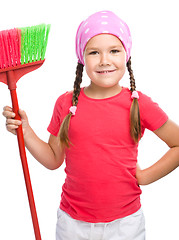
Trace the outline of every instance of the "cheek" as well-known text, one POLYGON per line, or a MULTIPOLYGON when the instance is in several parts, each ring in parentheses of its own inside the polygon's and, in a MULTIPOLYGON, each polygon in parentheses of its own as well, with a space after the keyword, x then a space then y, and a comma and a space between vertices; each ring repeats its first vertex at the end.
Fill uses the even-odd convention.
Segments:
POLYGON ((124 62, 118 62, 116 65, 116 66, 120 72, 125 72, 126 70, 126 63, 124 62))
POLYGON ((119 64, 122 66, 120 67, 125 66, 126 66, 126 52, 123 52, 120 57, 119 60, 119 64))
POLYGON ((120 76, 120 78, 122 78, 126 72, 127 68, 126 66, 126 62, 122 61, 118 62, 118 66, 117 64, 118 68, 118 73, 120 76))
POLYGON ((85 69, 87 73, 90 72, 91 67, 89 63, 87 62, 89 61, 85 61, 85 69))
POLYGON ((86 74, 87 74, 89 78, 91 78, 92 70, 91 71, 91 67, 88 63, 87 65, 85 61, 85 68, 86 74))
POLYGON ((124 55, 123 57, 119 59, 120 60, 116 62, 119 69, 124 70, 125 72, 126 66, 126 56, 124 55))
POLYGON ((95 59, 86 58, 85 61, 85 67, 87 74, 90 74, 92 70, 93 72, 95 68, 95 59))

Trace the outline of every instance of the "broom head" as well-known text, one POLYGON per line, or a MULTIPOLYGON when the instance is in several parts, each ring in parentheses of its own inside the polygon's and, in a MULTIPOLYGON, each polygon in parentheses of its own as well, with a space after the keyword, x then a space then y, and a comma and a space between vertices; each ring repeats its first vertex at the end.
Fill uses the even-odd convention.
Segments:
POLYGON ((16 88, 16 83, 21 77, 27 73, 32 71, 40 67, 43 63, 45 59, 45 55, 50 27, 50 25, 41 24, 41 25, 23 28, 17 28, 9 30, 0 31, 0 81, 8 85, 12 85, 16 88), (7 73, 13 71, 13 79, 14 77, 13 83, 8 83, 7 73))

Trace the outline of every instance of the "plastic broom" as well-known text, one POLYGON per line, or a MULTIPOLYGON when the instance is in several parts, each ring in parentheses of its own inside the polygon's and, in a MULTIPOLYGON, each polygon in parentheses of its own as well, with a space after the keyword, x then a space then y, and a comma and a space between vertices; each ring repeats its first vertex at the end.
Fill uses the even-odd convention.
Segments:
MULTIPOLYGON (((34 26, 25 28, 17 28, 9 30, 0 31, 0 81, 8 85, 10 91, 12 103, 13 110, 16 114, 15 119, 20 120, 18 100, 16 90, 16 84, 19 79, 24 75, 40 67, 44 63, 45 59, 45 55, 48 38, 48 36, 50 29, 50 25, 41 24, 41 25, 34 26)), ((21 160, 24 176, 30 208, 34 231, 35 236, 37 240, 41 240, 41 236, 39 226, 36 210, 32 188, 28 166, 23 135, 22 126, 17 129, 17 136, 19 149, 21 160)))

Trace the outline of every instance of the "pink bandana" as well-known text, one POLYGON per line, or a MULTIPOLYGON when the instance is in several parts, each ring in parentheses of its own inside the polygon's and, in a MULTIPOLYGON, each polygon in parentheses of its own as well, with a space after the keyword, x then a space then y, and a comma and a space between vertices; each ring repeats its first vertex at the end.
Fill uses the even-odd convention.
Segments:
POLYGON ((102 11, 95 13, 90 16, 84 21, 79 25, 76 36, 76 53, 78 60, 78 62, 84 65, 83 52, 84 54, 85 47, 88 41, 93 37, 99 34, 105 33, 114 35, 115 36, 119 38, 123 44, 126 51, 126 56, 127 54, 126 60, 128 61, 129 60, 132 44, 131 36, 130 31, 126 23, 111 11, 102 11))

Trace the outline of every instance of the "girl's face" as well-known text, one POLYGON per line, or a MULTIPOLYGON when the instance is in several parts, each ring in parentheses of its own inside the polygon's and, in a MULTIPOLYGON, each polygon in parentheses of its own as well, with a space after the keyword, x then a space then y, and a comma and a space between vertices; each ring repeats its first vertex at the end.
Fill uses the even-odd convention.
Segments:
POLYGON ((110 87, 119 86, 119 82, 122 78, 125 72, 126 68, 126 53, 122 43, 116 36, 109 34, 100 34, 90 39, 85 48, 84 54, 84 58, 85 66, 87 74, 91 80, 91 85, 106 88, 110 87))

